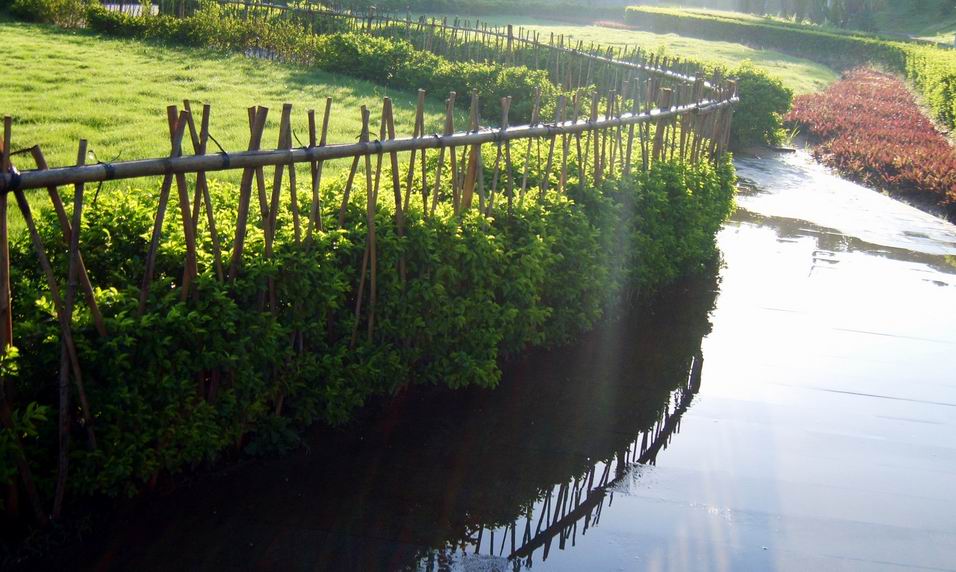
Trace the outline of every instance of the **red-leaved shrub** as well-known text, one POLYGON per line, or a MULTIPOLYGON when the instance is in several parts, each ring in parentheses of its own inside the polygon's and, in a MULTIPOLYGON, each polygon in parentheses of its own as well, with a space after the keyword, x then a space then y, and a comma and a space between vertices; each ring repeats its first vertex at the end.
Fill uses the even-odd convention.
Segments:
POLYGON ((850 72, 824 92, 797 97, 787 120, 798 124, 818 143, 813 154, 826 164, 853 178, 872 186, 910 195, 920 203, 933 203, 946 209, 952 219, 956 214, 956 150, 924 114, 903 81, 891 75, 870 69, 858 69, 850 72))

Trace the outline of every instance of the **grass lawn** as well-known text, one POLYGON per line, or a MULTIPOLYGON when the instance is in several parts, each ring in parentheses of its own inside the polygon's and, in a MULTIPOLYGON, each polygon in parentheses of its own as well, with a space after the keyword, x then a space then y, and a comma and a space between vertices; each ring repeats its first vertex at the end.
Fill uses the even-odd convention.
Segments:
POLYGON ((613 46, 634 45, 653 51, 662 50, 668 54, 694 60, 731 66, 735 66, 748 59, 757 67, 767 71, 782 81, 798 95, 820 91, 838 79, 838 74, 829 68, 811 61, 786 55, 775 51, 756 49, 730 42, 714 42, 671 34, 661 34, 595 25, 577 25, 526 17, 510 16, 482 17, 481 21, 496 25, 505 25, 509 23, 539 32, 546 39, 550 33, 570 35, 575 40, 613 46))
MULTIPOLYGON (((956 11, 951 0, 897 0, 886 2, 876 12, 874 18, 877 31, 888 34, 909 36, 916 39, 933 41, 952 45, 956 34, 956 11)), ((794 21, 773 16, 762 16, 728 10, 688 7, 676 3, 656 4, 645 2, 638 2, 638 4, 683 9, 689 12, 695 12, 748 21, 760 22, 775 21, 792 23, 794 21)), ((825 25, 824 29, 831 32, 864 33, 857 30, 843 30, 825 25)))
MULTIPOLYGON (((37 25, 0 21, 0 34, 6 46, 4 87, 0 88, 0 115, 13 115, 12 149, 40 144, 51 167, 75 164, 77 139, 86 138, 99 160, 108 161, 118 156, 122 160, 162 156, 170 152, 165 107, 185 99, 212 104, 211 134, 229 151, 244 150, 248 144, 247 107, 258 104, 271 108, 263 146, 274 146, 278 138, 278 124, 283 102, 293 103, 293 129, 304 145, 308 143, 307 109, 314 108, 320 123, 326 96, 333 97, 329 143, 355 142, 361 128, 360 107, 363 103, 371 109, 373 129, 377 133, 383 95, 390 95, 394 101, 398 134, 412 134, 416 95, 386 89, 382 85, 288 65, 202 50, 165 47, 133 41, 111 39, 83 33, 73 33, 37 25)), ((445 103, 429 98, 426 109, 429 133, 440 129, 445 103)), ((33 167, 28 155, 15 161, 24 169, 33 167)), ((329 168, 345 168, 344 162, 334 162, 329 168)), ((202 106, 194 104, 197 116, 202 106)), ((210 141, 210 152, 218 151, 210 141)))

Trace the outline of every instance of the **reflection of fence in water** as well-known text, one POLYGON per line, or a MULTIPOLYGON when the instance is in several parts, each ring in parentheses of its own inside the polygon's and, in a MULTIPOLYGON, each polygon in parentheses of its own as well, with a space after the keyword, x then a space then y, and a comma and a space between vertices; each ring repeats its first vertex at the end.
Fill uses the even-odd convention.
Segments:
POLYGON ((555 542, 560 550, 575 546, 578 535, 584 536, 591 527, 598 526, 606 501, 608 507, 612 506, 615 487, 623 482, 636 465, 656 465, 657 458, 679 431, 682 416, 687 411, 700 388, 703 356, 699 353, 692 358, 686 383, 671 393, 667 403, 653 426, 643 431, 620 451, 592 465, 586 473, 542 491, 539 500, 527 507, 524 516, 504 526, 493 527, 477 526, 459 546, 447 547, 420 560, 420 569, 432 570, 436 560, 454 559, 454 552, 459 551, 467 558, 468 553, 507 560, 515 570, 525 567, 532 567, 535 553, 541 550, 541 560, 546 561, 555 542))

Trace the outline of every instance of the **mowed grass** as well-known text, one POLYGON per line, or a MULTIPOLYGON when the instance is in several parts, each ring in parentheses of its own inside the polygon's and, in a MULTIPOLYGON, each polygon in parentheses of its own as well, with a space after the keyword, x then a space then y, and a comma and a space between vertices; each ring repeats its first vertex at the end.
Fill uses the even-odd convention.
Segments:
POLYGON ((494 25, 512 24, 536 31, 545 39, 551 34, 570 36, 575 41, 620 47, 628 44, 632 49, 635 45, 654 52, 662 51, 667 54, 698 61, 729 66, 735 66, 747 60, 779 79, 798 95, 820 91, 839 79, 838 74, 829 68, 811 61, 786 55, 779 52, 751 48, 738 43, 709 41, 672 34, 660 34, 599 25, 577 25, 526 17, 501 16, 497 17, 482 17, 481 21, 494 25))
MULTIPOLYGON (((278 139, 278 125, 283 103, 293 104, 292 126, 302 146, 308 144, 307 109, 315 109, 320 127, 326 97, 333 97, 328 143, 355 142, 361 130, 360 105, 367 105, 371 111, 373 138, 377 138, 383 96, 392 96, 399 136, 412 134, 417 95, 388 89, 384 86, 300 67, 203 50, 175 48, 62 31, 37 25, 0 21, 0 35, 5 41, 5 80, 0 92, 0 114, 13 116, 12 149, 40 145, 51 166, 74 165, 78 140, 84 137, 99 160, 128 160, 169 155, 170 147, 165 107, 190 98, 198 125, 202 102, 212 105, 210 133, 229 151, 246 150, 249 138, 247 107, 260 104, 271 109, 262 147, 274 147, 278 139)), ((429 97, 426 108, 427 129, 431 132, 441 129, 444 103, 429 97)), ((27 155, 15 159, 19 169, 33 168, 27 155)), ((333 170, 346 167, 339 160, 328 167, 333 170)), ((219 152, 211 141, 208 152, 219 152)), ((186 151, 192 152, 187 136, 186 151)))
MULTIPOLYGON (((282 104, 292 103, 293 146, 309 144, 307 110, 315 108, 320 128, 326 97, 333 97, 328 138, 330 144, 355 142, 361 130, 361 104, 371 109, 372 138, 377 139, 383 96, 393 98, 397 135, 406 136, 413 132, 417 95, 389 89, 382 85, 295 66, 205 50, 166 47, 135 41, 111 39, 82 32, 70 32, 44 26, 0 20, 0 34, 6 45, 4 84, 0 89, 0 114, 13 116, 12 151, 40 145, 50 167, 76 165, 78 140, 87 138, 91 155, 86 162, 131 160, 166 156, 171 152, 165 107, 191 99, 198 124, 203 102, 211 105, 210 133, 229 152, 246 150, 249 139, 247 107, 263 104, 270 110, 262 148, 276 147, 282 104)), ((426 98, 426 132, 440 131, 444 114, 443 100, 426 98)), ((111 192, 135 186, 159 188, 159 178, 106 182, 99 192, 111 192)), ((28 191, 28 198, 34 211, 50 207, 45 191, 28 191)), ((349 160, 328 162, 325 172, 328 180, 348 168, 349 160)), ((13 157, 15 166, 22 170, 36 168, 29 153, 13 157)), ((21 232, 24 227, 18 209, 10 207, 11 233, 21 232)), ((210 173, 211 178, 238 183, 242 171, 210 173)), ((184 140, 184 153, 193 152, 188 135, 184 140)), ((73 189, 64 188, 59 191, 68 201, 73 189)), ((207 152, 220 151, 211 140, 207 152)), ((463 124, 464 114, 459 112, 456 124, 463 124)))

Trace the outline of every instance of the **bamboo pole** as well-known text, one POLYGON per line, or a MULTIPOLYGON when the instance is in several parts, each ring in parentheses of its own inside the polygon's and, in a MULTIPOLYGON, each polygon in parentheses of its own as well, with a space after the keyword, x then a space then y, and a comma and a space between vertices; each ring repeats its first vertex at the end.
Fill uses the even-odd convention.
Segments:
MULTIPOLYGON (((478 168, 478 157, 481 151, 480 145, 473 145, 468 148, 468 156, 467 165, 465 171, 465 178, 462 190, 462 201, 461 208, 463 211, 471 208, 475 188, 477 180, 478 168)), ((479 103, 479 96, 477 90, 473 90, 471 96, 469 120, 469 128, 471 132, 477 132, 479 127, 479 119, 478 115, 479 103)))
MULTIPOLYGON (((150 159, 112 163, 109 167, 98 164, 22 172, 15 177, 9 173, 0 174, 0 192, 12 190, 16 188, 28 189, 71 184, 146 177, 178 172, 219 171, 234 169, 258 168, 292 161, 297 163, 353 157, 367 152, 368 142, 306 149, 249 151, 227 154, 150 159)), ((460 132, 449 135, 414 139, 406 138, 383 142, 382 152, 419 150, 511 140, 543 137, 562 133, 575 134, 610 128, 619 125, 644 124, 675 116, 688 110, 686 107, 667 110, 636 115, 628 114, 612 118, 554 126, 523 126, 510 128, 503 134, 496 130, 483 130, 477 133, 460 132)), ((718 102, 706 102, 698 108, 700 113, 707 113, 735 105, 738 100, 732 99, 718 102)))
MULTIPOLYGON (((527 188, 530 161, 532 146, 535 139, 529 138, 526 151, 524 167, 523 171, 521 188, 519 196, 519 205, 523 205, 525 195, 527 188)), ((541 92, 540 87, 534 87, 532 112, 530 122, 531 127, 538 125, 538 118, 540 111, 540 100, 541 92)))
MULTIPOLYGON (((395 206, 396 230, 401 243, 405 233, 405 227, 404 212, 403 208, 398 156, 397 152, 393 151, 390 154, 390 167, 392 179, 393 195, 395 206)), ((395 140, 396 136, 393 107, 391 99, 386 97, 384 105, 387 111, 385 114, 387 118, 387 140, 391 141, 395 140)), ((404 249, 404 244, 403 249, 399 259, 399 274, 401 283, 404 288, 406 280, 406 273, 404 249)))
MULTIPOLYGON (((320 187, 324 161, 320 160, 311 162, 312 168, 312 201, 309 225, 307 232, 307 240, 311 241, 314 227, 321 232, 325 231, 322 216, 320 187)), ((320 137, 318 147, 325 147, 327 142, 327 136, 332 104, 332 98, 327 96, 324 111, 320 137)), ((310 134, 310 148, 316 148, 314 111, 309 110, 310 134)))
MULTIPOLYGON (((80 183, 75 185, 72 227, 69 248, 68 283, 65 311, 65 317, 67 329, 62 331, 68 350, 74 374, 74 382, 76 386, 83 416, 83 421, 87 434, 89 447, 95 450, 97 446, 93 424, 94 420, 85 390, 75 348, 69 352, 69 348, 72 343, 72 336, 69 330, 72 321, 73 303, 73 296, 76 288, 78 272, 79 252, 79 238, 82 226, 82 213, 84 201, 84 184, 80 183)), ((87 141, 80 139, 77 163, 81 164, 85 163, 87 152, 87 141)))
MULTIPOLYGON (((160 244, 163 224, 173 180, 176 174, 168 170, 161 186, 159 202, 155 218, 151 241, 146 260, 146 267, 140 293, 139 305, 137 315, 141 316, 145 312, 146 304, 155 269, 156 258, 160 244)), ((184 132, 185 122, 177 119, 176 106, 168 106, 167 111, 167 121, 170 135, 171 145, 170 158, 181 156, 181 144, 184 132)), ((73 236, 80 230, 73 223, 73 236)))
MULTIPOLYGON (((82 255, 79 256, 79 273, 80 283, 84 291, 85 298, 98 333, 102 337, 106 336, 107 332, 103 318, 96 301, 94 292, 82 255)), ((56 212, 65 244, 69 244, 71 235, 71 227, 62 200, 56 187, 47 187, 47 191, 56 212)), ((39 146, 33 146, 30 151, 38 170, 45 170, 49 167, 39 146)))
MULTIPOLYGON (((252 165, 244 170, 242 180, 240 184, 240 193, 232 258, 230 264, 229 279, 233 284, 237 278, 241 264, 241 259, 243 251, 249 212, 251 204, 251 199, 253 180, 261 170, 260 166, 252 165)), ((249 151, 255 151, 259 149, 269 108, 260 107, 251 109, 250 114, 253 118, 250 131, 249 151)))

